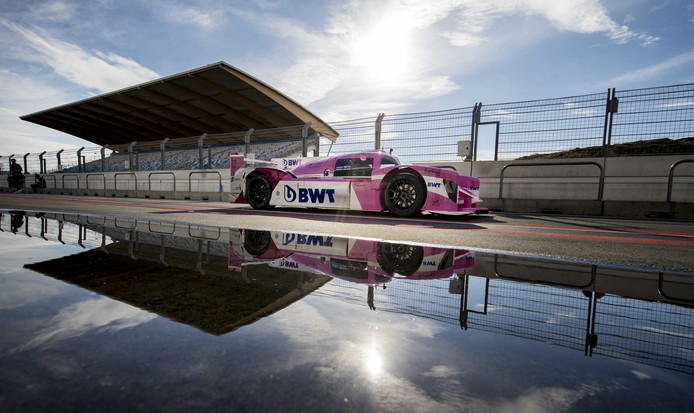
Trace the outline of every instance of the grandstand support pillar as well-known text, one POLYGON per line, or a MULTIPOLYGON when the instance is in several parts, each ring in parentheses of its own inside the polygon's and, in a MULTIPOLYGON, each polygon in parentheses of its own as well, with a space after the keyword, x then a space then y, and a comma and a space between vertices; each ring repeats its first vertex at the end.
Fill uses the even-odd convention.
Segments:
POLYGON ((103 146, 100 151, 101 155, 101 172, 105 172, 106 171, 105 162, 105 151, 108 147, 109 145, 107 144, 103 146))
POLYGON ((138 168, 134 168, 133 157, 133 148, 137 143, 137 141, 133 141, 128 147, 129 159, 129 170, 132 171, 136 171, 137 169, 138 168))
POLYGON ((316 133, 313 134, 311 138, 315 139, 315 145, 314 156, 319 156, 320 152, 320 134, 316 132, 316 133))
POLYGON ((57 166, 58 172, 62 172, 61 158, 61 154, 64 150, 65 149, 60 149, 57 153, 56 155, 57 159, 57 166))
POLYGON ((169 139, 167 136, 160 144, 161 156, 161 170, 164 171, 165 169, 165 146, 169 139))
POLYGON ((311 125, 311 122, 307 122, 302 128, 302 157, 307 157, 307 147, 308 147, 307 143, 308 135, 308 131, 311 125))
POLYGON ((85 147, 81 147, 81 148, 77 150, 78 166, 78 172, 84 172, 83 169, 81 152, 85 149, 85 147))
POLYGON ((380 113, 377 118, 375 124, 375 143, 374 147, 376 151, 377 150, 381 149, 381 140, 382 122, 385 116, 385 114, 384 113, 380 113))
POLYGON ((254 132, 254 128, 250 128, 245 134, 244 140, 245 144, 245 150, 244 157, 247 157, 250 152, 250 138, 253 132, 254 132))
POLYGON ((24 160, 24 173, 27 173, 27 158, 30 154, 31 153, 26 153, 23 158, 24 160))
POLYGON ((203 133, 198 139, 199 160, 199 168, 197 169, 203 169, 204 160, 203 157, 204 157, 203 152, 203 142, 206 137, 207 137, 207 133, 203 133))
POLYGON ((39 173, 43 175, 44 174, 46 173, 45 169, 45 165, 43 157, 46 153, 48 151, 44 151, 40 154, 39 155, 40 171, 39 173))

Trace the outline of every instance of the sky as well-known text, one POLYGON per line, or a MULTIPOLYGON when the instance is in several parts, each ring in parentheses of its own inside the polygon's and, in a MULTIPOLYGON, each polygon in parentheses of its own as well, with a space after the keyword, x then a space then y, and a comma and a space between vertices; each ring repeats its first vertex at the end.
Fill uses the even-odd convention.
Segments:
POLYGON ((627 89, 694 83, 694 1, 604 0, 342 0, 84 0, 0 0, 0 156, 96 146, 81 139, 18 119, 24 115, 223 61, 257 78, 284 93, 327 122, 385 115, 469 107, 478 102, 492 104, 604 92, 609 88, 627 89))

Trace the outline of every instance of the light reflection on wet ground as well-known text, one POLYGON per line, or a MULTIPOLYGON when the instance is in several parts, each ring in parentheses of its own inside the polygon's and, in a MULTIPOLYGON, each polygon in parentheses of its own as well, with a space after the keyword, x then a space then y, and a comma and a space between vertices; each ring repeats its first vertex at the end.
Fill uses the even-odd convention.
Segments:
POLYGON ((509 410, 586 411, 590 410, 685 411, 693 404, 694 364, 694 274, 648 273, 629 269, 415 245, 393 244, 368 240, 80 215, 2 212, 0 219, 2 267, 0 274, 0 404, 12 410, 109 410, 390 411, 488 411, 509 410))

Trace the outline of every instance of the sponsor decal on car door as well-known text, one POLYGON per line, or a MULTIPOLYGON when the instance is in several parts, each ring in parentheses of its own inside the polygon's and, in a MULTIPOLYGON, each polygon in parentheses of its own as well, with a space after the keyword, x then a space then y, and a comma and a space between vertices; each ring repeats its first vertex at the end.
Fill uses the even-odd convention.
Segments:
POLYGON ((313 182, 290 181, 286 182, 280 182, 276 187, 271 201, 271 205, 280 206, 305 207, 336 208, 349 208, 349 203, 350 183, 342 181, 319 181, 313 182))

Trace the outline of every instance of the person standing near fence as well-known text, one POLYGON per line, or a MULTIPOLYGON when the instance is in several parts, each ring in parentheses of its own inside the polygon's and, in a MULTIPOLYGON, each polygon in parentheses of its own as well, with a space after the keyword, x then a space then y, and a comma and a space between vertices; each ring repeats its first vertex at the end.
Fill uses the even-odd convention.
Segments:
POLYGON ((9 186, 14 186, 18 192, 21 191, 24 183, 23 169, 16 161, 16 159, 11 159, 10 172, 8 179, 9 186))

